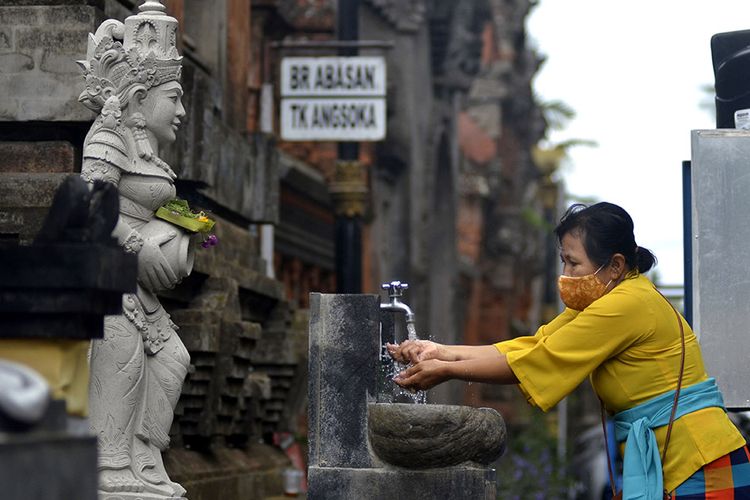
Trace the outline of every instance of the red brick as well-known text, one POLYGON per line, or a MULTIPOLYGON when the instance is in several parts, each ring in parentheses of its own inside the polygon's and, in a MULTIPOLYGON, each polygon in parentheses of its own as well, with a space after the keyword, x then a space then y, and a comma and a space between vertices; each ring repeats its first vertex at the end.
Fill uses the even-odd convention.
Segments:
POLYGON ((483 234, 483 226, 482 207, 480 203, 474 200, 462 199, 459 205, 457 217, 458 248, 459 254, 467 258, 475 264, 479 261, 483 234))
POLYGON ((485 164, 495 157, 497 153, 497 145, 494 139, 478 126, 478 125, 465 111, 459 114, 458 127, 458 137, 460 149, 468 159, 480 165, 485 164))
POLYGON ((229 0, 226 5, 227 13, 226 25, 227 33, 226 57, 231 63, 227 65, 226 73, 227 77, 224 89, 226 97, 226 115, 228 123, 240 131, 244 131, 247 120, 248 92, 248 76, 250 61, 250 43, 251 39, 250 30, 251 23, 250 18, 250 4, 244 0, 229 0))
POLYGON ((482 45, 481 58, 482 66, 487 67, 495 60, 498 58, 497 53, 495 35, 492 22, 486 22, 481 36, 482 40, 482 45))

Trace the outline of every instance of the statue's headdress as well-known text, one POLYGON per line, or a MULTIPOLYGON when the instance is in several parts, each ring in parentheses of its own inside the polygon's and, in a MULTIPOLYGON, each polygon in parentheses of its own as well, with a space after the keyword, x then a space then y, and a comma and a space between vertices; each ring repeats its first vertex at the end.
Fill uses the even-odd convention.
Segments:
POLYGON ((177 20, 165 14, 165 7, 157 0, 146 0, 139 8, 140 13, 127 17, 124 24, 116 20, 107 20, 100 25, 95 34, 89 34, 87 61, 77 61, 83 70, 86 88, 79 97, 79 101, 96 112, 100 112, 109 98, 127 99, 127 90, 136 83, 149 88, 171 81, 176 81, 180 78, 182 57, 178 54, 176 46, 177 20))

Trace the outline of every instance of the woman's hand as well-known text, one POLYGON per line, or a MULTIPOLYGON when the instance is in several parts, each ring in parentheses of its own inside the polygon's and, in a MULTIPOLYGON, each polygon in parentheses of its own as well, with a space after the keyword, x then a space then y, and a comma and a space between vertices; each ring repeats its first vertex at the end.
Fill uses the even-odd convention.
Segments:
MULTIPOLYGON (((498 384, 516 384, 520 383, 508 363, 506 356, 497 351, 492 345, 490 349, 474 349, 478 353, 486 353, 481 357, 466 359, 451 359, 445 360, 436 358, 413 362, 414 364, 401 372, 393 379, 399 386, 414 390, 425 390, 450 379, 456 379, 465 381, 498 384)), ((397 355, 402 355, 406 348, 406 342, 398 346, 388 346, 396 348, 397 355)), ((437 348, 428 352, 440 354, 440 344, 436 344, 437 348)), ((417 347, 413 347, 414 352, 418 351, 417 347)), ((448 355, 456 354, 448 351, 448 355)))
POLYGON ((427 390, 449 379, 450 378, 449 367, 451 363, 435 359, 429 359, 417 363, 401 372, 394 378, 394 382, 405 389, 416 390, 427 390))
POLYGON ((418 363, 422 361, 433 359, 448 361, 447 351, 443 345, 431 341, 421 340, 407 340, 399 344, 394 344, 386 343, 386 348, 393 359, 402 364, 418 363))

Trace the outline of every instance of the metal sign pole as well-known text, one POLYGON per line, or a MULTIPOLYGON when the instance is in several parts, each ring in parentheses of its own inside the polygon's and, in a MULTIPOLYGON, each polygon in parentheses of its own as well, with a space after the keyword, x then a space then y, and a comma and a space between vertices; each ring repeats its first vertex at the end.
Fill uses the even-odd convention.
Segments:
POLYGON ((693 310, 692 255, 692 206, 691 183, 691 161, 682 161, 682 168, 683 224, 683 244, 684 266, 684 316, 689 325, 693 326, 693 310))
POLYGON ((380 56, 358 56, 360 51, 382 52, 394 47, 393 41, 359 40, 358 15, 360 0, 338 0, 338 40, 318 41, 288 41, 274 42, 271 46, 276 50, 295 53, 294 57, 283 57, 281 67, 281 86, 280 135, 283 140, 298 141, 338 141, 338 157, 329 187, 335 214, 335 268, 338 293, 360 293, 362 288, 362 222, 367 204, 367 172, 359 160, 359 141, 382 141, 386 132, 386 62, 380 56))
MULTIPOLYGON (((335 221, 336 277, 338 293, 361 293, 362 283, 362 241, 362 218, 364 214, 367 189, 365 171, 359 159, 359 142, 338 142, 338 160, 336 165, 335 178, 331 189, 334 199, 336 216, 335 221)), ((338 0, 337 28, 338 38, 342 42, 354 41, 359 38, 359 0, 338 0)), ((340 56, 354 56, 358 54, 357 45, 349 46, 344 45, 339 50, 340 56)))

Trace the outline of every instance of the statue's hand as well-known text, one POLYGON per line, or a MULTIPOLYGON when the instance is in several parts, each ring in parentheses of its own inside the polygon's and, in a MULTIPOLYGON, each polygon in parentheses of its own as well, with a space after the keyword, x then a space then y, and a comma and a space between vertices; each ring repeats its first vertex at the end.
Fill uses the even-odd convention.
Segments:
POLYGON ((160 248, 160 246, 176 237, 176 233, 172 231, 166 233, 151 237, 144 240, 143 246, 138 253, 138 280, 147 288, 153 291, 161 289, 170 289, 174 287, 177 282, 177 276, 169 264, 160 248))

